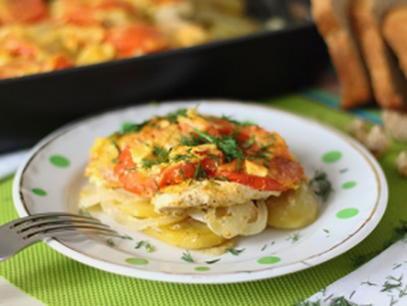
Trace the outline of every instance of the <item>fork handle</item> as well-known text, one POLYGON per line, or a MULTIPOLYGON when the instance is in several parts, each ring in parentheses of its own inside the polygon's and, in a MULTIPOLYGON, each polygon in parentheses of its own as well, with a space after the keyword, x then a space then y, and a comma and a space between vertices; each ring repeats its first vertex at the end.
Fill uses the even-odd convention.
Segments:
POLYGON ((9 225, 13 223, 11 222, 1 226, 0 229, 0 262, 4 261, 20 251, 25 248, 36 242, 40 241, 44 238, 41 236, 35 236, 25 239, 23 239, 17 235, 14 231, 8 230, 9 225))
POLYGON ((14 242, 11 244, 6 245, 3 241, 0 240, 0 262, 4 261, 30 245, 37 242, 41 240, 42 239, 27 239, 30 241, 24 241, 14 242))

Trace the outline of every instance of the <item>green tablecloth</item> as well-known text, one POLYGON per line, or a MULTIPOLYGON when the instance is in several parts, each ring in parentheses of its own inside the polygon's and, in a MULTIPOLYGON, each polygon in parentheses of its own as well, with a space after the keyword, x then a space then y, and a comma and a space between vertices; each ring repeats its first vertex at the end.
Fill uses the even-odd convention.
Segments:
MULTIPOLYGON (((21 289, 48 305, 178 305, 291 305, 311 295, 322 288, 355 269, 357 263, 362 259, 366 259, 381 250, 398 225, 400 219, 407 218, 407 180, 399 176, 394 167, 394 160, 398 152, 403 148, 403 144, 393 144, 391 150, 382 157, 380 162, 384 169, 390 186, 390 200, 388 208, 383 219, 371 235, 356 247, 343 255, 311 269, 278 278, 246 283, 218 285, 193 285, 162 283, 128 278, 100 271, 83 265, 61 255, 42 243, 37 244, 23 251, 12 258, 0 264, 0 274, 21 289)), ((322 92, 310 91, 304 94, 288 96, 267 101, 268 105, 316 119, 339 129, 344 130, 355 114, 346 113, 323 105, 312 100, 336 106, 336 100, 322 92)), ((17 217, 13 204, 11 194, 12 178, 0 181, 0 225, 17 217)), ((356 110, 356 114, 378 121, 378 116, 373 112, 356 110)))

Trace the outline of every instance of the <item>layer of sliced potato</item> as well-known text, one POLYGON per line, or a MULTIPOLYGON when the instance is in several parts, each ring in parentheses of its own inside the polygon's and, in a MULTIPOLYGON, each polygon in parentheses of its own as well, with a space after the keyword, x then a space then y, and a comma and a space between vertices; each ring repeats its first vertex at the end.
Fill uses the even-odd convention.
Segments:
POLYGON ((145 233, 161 240, 171 245, 187 249, 202 249, 211 248, 219 245, 228 240, 213 233, 204 223, 189 218, 172 225, 155 228, 149 228, 144 230, 145 233))
POLYGON ((320 208, 318 200, 306 181, 296 190, 292 190, 284 193, 277 197, 271 197, 266 201, 268 209, 268 225, 280 229, 296 229, 304 227, 314 222, 318 217, 320 208))

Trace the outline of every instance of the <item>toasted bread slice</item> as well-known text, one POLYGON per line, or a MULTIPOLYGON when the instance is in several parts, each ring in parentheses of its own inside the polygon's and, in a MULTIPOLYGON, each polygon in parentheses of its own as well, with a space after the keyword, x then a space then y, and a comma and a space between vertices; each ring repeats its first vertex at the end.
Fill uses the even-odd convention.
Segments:
POLYGON ((372 98, 369 76, 358 48, 357 43, 351 29, 351 25, 348 16, 350 2, 353 0, 313 0, 313 14, 319 31, 326 41, 333 63, 337 71, 342 88, 341 106, 345 108, 350 108, 362 105, 368 103, 372 98))
POLYGON ((406 81, 391 51, 385 43, 380 31, 380 23, 378 18, 379 14, 375 11, 375 0, 353 0, 351 4, 351 20, 360 45, 361 50, 368 67, 371 77, 374 94, 377 101, 383 108, 398 109, 402 109, 406 107, 407 91, 406 81))
POLYGON ((405 76, 407 77, 407 0, 405 5, 393 7, 385 16, 383 20, 382 28, 383 34, 387 42, 390 46, 399 59, 399 63, 403 71, 405 76))

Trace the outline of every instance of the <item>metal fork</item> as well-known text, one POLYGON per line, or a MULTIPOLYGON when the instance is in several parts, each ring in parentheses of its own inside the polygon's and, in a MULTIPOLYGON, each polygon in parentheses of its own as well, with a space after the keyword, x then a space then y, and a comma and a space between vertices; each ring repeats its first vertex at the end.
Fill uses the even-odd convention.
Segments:
POLYGON ((0 226, 0 262, 9 258, 24 248, 36 242, 42 241, 43 239, 57 237, 68 232, 79 231, 88 234, 93 234, 124 238, 108 226, 102 223, 98 219, 88 216, 56 212, 54 213, 45 213, 32 215, 15 220, 0 226))

